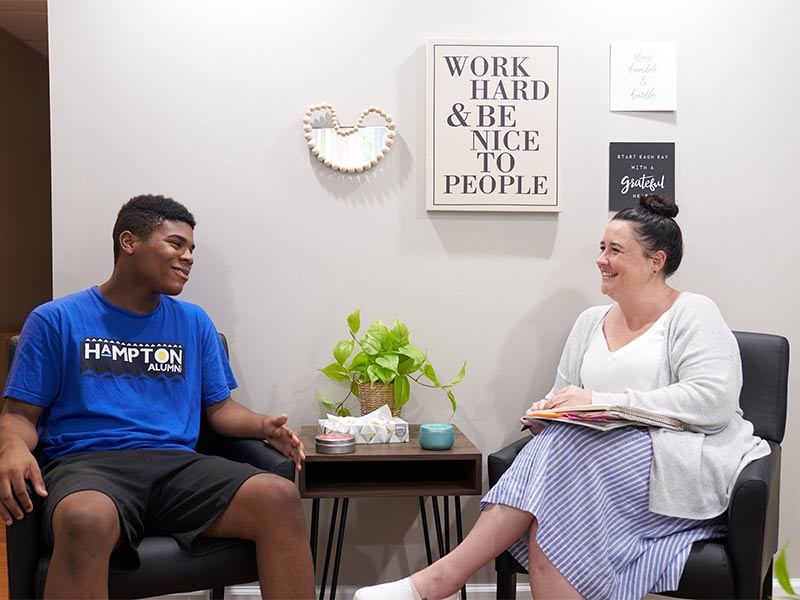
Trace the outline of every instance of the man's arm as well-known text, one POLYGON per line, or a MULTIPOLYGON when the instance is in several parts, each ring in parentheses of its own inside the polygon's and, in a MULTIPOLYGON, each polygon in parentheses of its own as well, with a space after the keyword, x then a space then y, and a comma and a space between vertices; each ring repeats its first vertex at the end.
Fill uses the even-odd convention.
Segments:
POLYGON ((301 470, 301 463, 305 458, 304 447, 297 433, 287 425, 288 417, 284 414, 274 417, 258 414, 239 404, 230 398, 223 400, 205 408, 205 414, 208 425, 216 432, 227 437, 233 437, 263 439, 286 456, 293 459, 297 470, 301 470))
POLYGON ((25 513, 33 510, 33 504, 27 492, 25 481, 30 480, 36 493, 44 498, 47 494, 38 464, 32 453, 38 442, 37 423, 44 408, 7 397, 0 419, 0 518, 9 526, 13 524, 13 519, 22 519, 25 513))

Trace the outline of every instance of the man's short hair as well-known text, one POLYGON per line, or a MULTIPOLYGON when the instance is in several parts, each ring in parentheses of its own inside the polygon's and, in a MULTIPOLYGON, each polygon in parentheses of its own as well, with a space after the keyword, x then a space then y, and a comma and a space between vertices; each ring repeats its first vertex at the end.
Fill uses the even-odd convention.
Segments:
POLYGON ((114 259, 115 265, 120 255, 119 237, 122 232, 129 231, 143 240, 147 239, 155 229, 159 227, 164 221, 176 221, 186 223, 194 230, 196 222, 192 214, 181 204, 168 197, 161 195, 146 194, 134 197, 122 206, 118 214, 113 231, 113 241, 114 259))

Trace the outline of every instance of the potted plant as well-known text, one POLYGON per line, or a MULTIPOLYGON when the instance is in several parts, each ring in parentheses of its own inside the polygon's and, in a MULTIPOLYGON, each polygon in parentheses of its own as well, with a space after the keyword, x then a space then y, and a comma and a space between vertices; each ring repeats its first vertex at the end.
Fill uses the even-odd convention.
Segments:
POLYGON ((423 350, 409 341, 409 334, 407 326, 394 317, 391 329, 379 319, 369 326, 363 338, 357 338, 361 325, 360 308, 347 317, 350 337, 339 341, 333 349, 334 362, 319 370, 334 381, 349 382, 349 391, 343 400, 337 403, 327 400, 318 391, 317 396, 322 404, 338 416, 351 416, 350 410, 344 405, 352 395, 358 397, 361 403, 361 415, 366 414, 384 404, 388 404, 394 416, 399 415, 400 409, 409 399, 411 381, 426 387, 443 389, 448 398, 454 415, 457 407, 455 396, 451 388, 458 384, 465 375, 466 361, 456 376, 448 384, 441 383, 432 364, 423 350))

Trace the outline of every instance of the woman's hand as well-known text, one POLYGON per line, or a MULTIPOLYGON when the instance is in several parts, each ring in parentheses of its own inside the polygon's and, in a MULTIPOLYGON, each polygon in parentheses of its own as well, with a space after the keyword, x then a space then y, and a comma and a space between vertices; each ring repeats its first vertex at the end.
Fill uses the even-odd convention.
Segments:
MULTIPOLYGON (((526 413, 529 413, 552 408, 592 404, 592 395, 591 391, 572 385, 561 389, 556 392, 548 399, 534 402, 526 413)), ((528 423, 523 420, 523 424, 528 423)))

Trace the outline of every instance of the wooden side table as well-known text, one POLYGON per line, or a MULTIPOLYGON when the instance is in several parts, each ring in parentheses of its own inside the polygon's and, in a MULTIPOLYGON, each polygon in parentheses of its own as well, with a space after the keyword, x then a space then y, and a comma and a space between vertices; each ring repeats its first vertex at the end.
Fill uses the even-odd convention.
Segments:
POLYGON ((349 499, 360 497, 418 497, 428 563, 432 561, 424 497, 431 496, 439 552, 440 556, 451 550, 446 526, 449 521, 448 497, 453 495, 456 520, 458 543, 462 541, 460 496, 482 494, 481 473, 482 454, 455 425, 455 444, 449 451, 430 451, 420 448, 418 439, 419 425, 410 425, 410 439, 409 443, 358 444, 354 453, 335 455, 316 453, 314 438, 319 431, 316 426, 302 426, 301 438, 305 446, 306 460, 299 478, 300 497, 312 499, 311 544, 315 567, 316 562, 320 499, 334 498, 319 600, 324 598, 340 498, 342 507, 338 525, 338 535, 329 598, 335 598, 349 499), (444 496, 444 528, 440 519, 438 496, 444 496))

